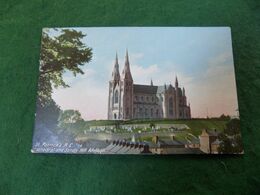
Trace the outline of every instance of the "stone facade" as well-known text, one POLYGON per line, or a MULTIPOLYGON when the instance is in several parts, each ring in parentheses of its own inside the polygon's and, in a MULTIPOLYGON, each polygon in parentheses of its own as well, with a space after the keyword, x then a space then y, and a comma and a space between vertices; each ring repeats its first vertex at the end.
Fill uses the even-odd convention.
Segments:
POLYGON ((219 133, 220 132, 214 131, 209 131, 205 129, 204 129, 199 137, 200 143, 200 150, 204 152, 205 153, 212 154, 214 154, 218 153, 218 149, 220 142, 218 139, 219 133))
POLYGON ((144 85, 134 84, 130 69, 130 65, 129 61, 128 52, 126 52, 125 63, 123 71, 121 76, 119 70, 118 57, 116 57, 114 68, 112 74, 112 78, 109 82, 108 109, 108 119, 112 120, 137 119, 151 119, 155 118, 162 119, 160 118, 181 119, 191 119, 191 114, 190 105, 187 105, 187 99, 185 93, 185 89, 179 87, 177 76, 175 82, 175 86, 170 85, 154 86, 152 80, 150 85, 144 85))

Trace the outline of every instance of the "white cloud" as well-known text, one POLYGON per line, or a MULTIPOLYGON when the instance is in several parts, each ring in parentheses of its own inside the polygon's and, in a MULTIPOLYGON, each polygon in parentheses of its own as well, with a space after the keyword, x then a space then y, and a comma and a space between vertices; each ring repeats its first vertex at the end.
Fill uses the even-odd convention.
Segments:
POLYGON ((142 53, 131 53, 131 56, 129 56, 131 61, 132 62, 136 62, 138 60, 143 58, 144 56, 144 54, 142 53))
POLYGON ((68 109, 72 109, 79 110, 83 118, 87 120, 96 119, 106 119, 107 99, 107 88, 108 86, 106 82, 101 87, 97 78, 101 76, 93 69, 89 68, 84 68, 84 75, 78 74, 75 78, 72 73, 68 73, 64 75, 64 81, 70 85, 70 88, 62 88, 54 89, 52 96, 55 102, 57 102, 60 107, 64 110, 68 109))
POLYGON ((165 67, 156 65, 158 64, 154 64, 147 67, 145 67, 138 65, 132 65, 131 68, 132 75, 135 83, 142 84, 150 84, 151 78, 153 81, 154 85, 159 85, 170 84, 174 85, 176 76, 178 77, 178 79, 180 86, 184 86, 192 82, 193 78, 176 71, 174 71, 174 64, 171 72, 159 67, 165 67))
POLYGON ((159 74, 160 70, 159 70, 157 65, 155 64, 147 67, 143 67, 138 65, 132 65, 131 67, 131 71, 133 78, 134 82, 137 83, 142 84, 146 84, 150 83, 150 80, 155 77, 155 75, 159 74))
POLYGON ((91 77, 96 76, 96 71, 93 69, 87 68, 84 70, 84 74, 82 74, 78 75, 78 78, 81 79, 87 79, 91 77))
MULTIPOLYGON (((232 53, 230 52, 224 52, 215 57, 210 59, 209 62, 209 66, 222 66, 228 63, 232 63, 233 65, 233 60, 232 53)), ((226 66, 229 67, 233 67, 231 66, 226 66)))
MULTIPOLYGON (((161 85, 170 83, 174 85, 175 81, 175 77, 177 74, 180 87, 185 87, 188 100, 191 102, 192 117, 205 117, 207 114, 207 109, 210 116, 218 116, 223 113, 228 114, 235 114, 235 110, 237 109, 237 100, 232 55, 224 53, 214 58, 213 58, 208 61, 208 67, 199 78, 194 75, 188 76, 180 72, 176 71, 179 65, 173 64, 169 66, 171 71, 164 69, 164 65, 153 64, 145 67, 138 64, 136 59, 141 59, 144 55, 138 54, 131 58, 131 70, 135 85, 136 84, 149 84, 152 77, 154 85, 161 85)), ((106 119, 107 115, 108 91, 108 81, 110 77, 114 62, 107 62, 105 67, 107 68, 107 74, 102 78, 105 82, 100 82, 101 75, 93 69, 86 68, 84 75, 77 76, 77 78, 68 75, 65 77, 66 81, 74 82, 71 88, 59 89, 54 90, 53 97, 56 102, 60 105, 62 109, 75 109, 80 111, 84 119, 88 120, 95 119, 106 119)), ((124 63, 124 59, 120 58, 119 60, 121 73, 124 63)))
POLYGON ((234 70, 232 57, 229 53, 223 53, 218 56, 209 60, 208 65, 208 69, 205 70, 205 74, 202 74, 201 78, 197 78, 194 82, 189 85, 190 91, 186 91, 187 96, 190 98, 191 102, 192 113, 193 117, 204 117, 208 114, 210 116, 219 116, 224 113, 232 115, 236 114, 236 109, 238 108, 236 88, 234 70))
POLYGON ((87 68, 83 68, 85 69, 82 69, 84 73, 85 74, 77 74, 75 77, 72 72, 67 72, 63 75, 63 79, 65 82, 66 83, 70 85, 76 82, 81 80, 82 79, 87 79, 92 78, 96 75, 96 71, 93 69, 87 68))
POLYGON ((107 110, 107 102, 108 88, 107 83, 102 86, 99 86, 89 78, 88 80, 87 78, 83 81, 82 79, 81 81, 76 83, 73 87, 62 89, 58 89, 54 90, 53 97, 54 100, 60 105, 62 109, 74 109, 79 110, 83 118, 87 120, 96 119, 104 119, 106 118, 107 110))

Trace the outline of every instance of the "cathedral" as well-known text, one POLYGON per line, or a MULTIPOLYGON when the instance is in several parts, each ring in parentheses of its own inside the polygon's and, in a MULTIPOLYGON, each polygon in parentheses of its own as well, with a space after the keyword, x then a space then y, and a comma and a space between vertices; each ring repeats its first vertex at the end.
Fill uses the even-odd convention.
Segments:
POLYGON ((125 62, 123 70, 121 76, 119 70, 119 66, 117 53, 111 79, 109 82, 108 109, 108 119, 111 120, 141 119, 191 119, 191 114, 190 105, 187 105, 187 99, 185 93, 185 89, 179 87, 177 76, 175 82, 175 86, 165 84, 161 86, 154 86, 152 80, 151 81, 150 85, 146 85, 134 84, 130 69, 130 65, 129 60, 128 53, 126 50, 125 62))

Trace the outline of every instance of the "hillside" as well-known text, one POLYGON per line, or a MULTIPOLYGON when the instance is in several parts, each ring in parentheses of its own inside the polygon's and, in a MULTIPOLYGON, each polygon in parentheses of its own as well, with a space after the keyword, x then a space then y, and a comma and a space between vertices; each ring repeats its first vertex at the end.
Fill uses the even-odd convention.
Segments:
POLYGON ((190 130, 187 130, 195 135, 201 134, 200 133, 202 129, 211 129, 209 130, 215 129, 219 131, 221 131, 224 129, 225 125, 228 121, 227 120, 213 119, 197 119, 181 120, 161 119, 162 120, 155 119, 157 120, 148 119, 146 120, 132 120, 122 121, 116 120, 118 121, 108 120, 100 120, 90 121, 86 121, 87 126, 95 126, 114 125, 133 124, 151 123, 156 124, 185 124, 190 127, 190 130))

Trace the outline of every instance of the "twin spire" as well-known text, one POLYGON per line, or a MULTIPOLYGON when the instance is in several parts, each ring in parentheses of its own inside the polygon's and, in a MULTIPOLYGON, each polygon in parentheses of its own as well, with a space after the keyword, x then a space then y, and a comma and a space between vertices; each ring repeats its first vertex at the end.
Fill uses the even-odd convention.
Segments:
MULTIPOLYGON (((178 79, 176 74, 175 85, 175 87, 178 88, 178 79)), ((182 91, 183 96, 185 96, 185 88, 183 86, 182 91)))
MULTIPOLYGON (((129 61, 128 50, 126 50, 125 63, 124 68, 122 72, 122 79, 127 79, 125 80, 133 81, 130 69, 130 65, 129 61)), ((114 68, 112 75, 112 80, 118 81, 120 80, 119 65, 118 60, 118 56, 116 52, 116 56, 114 68)))
MULTIPOLYGON (((175 87, 178 88, 178 79, 176 74, 175 85, 175 87)), ((185 88, 183 86, 182 91, 183 96, 185 96, 185 88)))
POLYGON ((129 60, 128 53, 128 49, 126 49, 125 63, 126 64, 129 66, 129 60))
POLYGON ((115 66, 119 66, 118 61, 118 56, 116 51, 116 55, 115 66))
MULTIPOLYGON (((126 50, 125 61, 124 69, 123 69, 121 78, 125 80, 133 81, 130 69, 130 65, 129 61, 128 50, 126 50)), ((113 81, 119 82, 120 80, 119 63, 118 62, 118 54, 116 53, 115 63, 113 72, 112 73, 112 80, 115 80, 113 81)), ((176 74, 175 83, 175 87, 178 88, 178 79, 176 74)), ((185 90, 183 86, 182 92, 185 96, 185 90)), ((151 82, 150 85, 153 86, 153 82, 151 78, 151 82)), ((166 85, 165 83, 165 87, 166 89, 166 85)))
POLYGON ((120 79, 119 66, 117 53, 116 52, 116 56, 114 68, 112 74, 112 79, 117 82, 121 80, 120 79))

